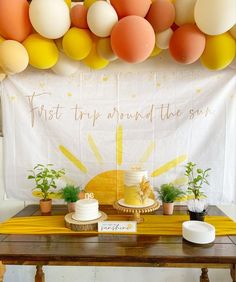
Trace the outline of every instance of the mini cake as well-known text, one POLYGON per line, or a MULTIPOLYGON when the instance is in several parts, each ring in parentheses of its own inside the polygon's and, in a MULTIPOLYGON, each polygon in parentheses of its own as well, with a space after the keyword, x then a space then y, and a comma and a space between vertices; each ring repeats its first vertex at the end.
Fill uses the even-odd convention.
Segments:
POLYGON ((148 190, 151 190, 149 182, 146 180, 148 179, 147 175, 148 175, 147 171, 141 170, 127 170, 129 171, 125 171, 124 178, 124 200, 125 204, 129 205, 138 206, 142 206, 146 204, 147 203, 149 194, 150 194, 148 190))
POLYGON ((83 221, 87 221, 94 220, 98 218, 99 218, 99 211, 98 206, 99 208, 98 201, 95 199, 80 199, 82 200, 78 200, 75 205, 75 211, 72 215, 72 217, 74 220, 83 221))

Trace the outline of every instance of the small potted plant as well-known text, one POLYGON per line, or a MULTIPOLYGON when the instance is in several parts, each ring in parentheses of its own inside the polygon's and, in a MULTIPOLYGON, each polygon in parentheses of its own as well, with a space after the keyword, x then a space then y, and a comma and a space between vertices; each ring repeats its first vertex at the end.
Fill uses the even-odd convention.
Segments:
POLYGON ((79 199, 80 187, 76 187, 73 185, 71 185, 67 184, 61 191, 62 198, 67 202, 68 206, 68 212, 74 212, 75 210, 75 204, 78 199, 79 199))
POLYGON ((65 173, 64 169, 56 170, 52 168, 54 166, 51 164, 44 165, 40 164, 38 164, 32 169, 34 170, 30 170, 31 174, 29 176, 28 174, 28 179, 31 179, 35 181, 35 187, 32 189, 34 190, 36 189, 41 191, 42 197, 43 197, 40 201, 40 209, 43 214, 52 212, 51 211, 52 204, 52 200, 49 198, 49 194, 51 190, 52 189, 56 189, 56 180, 58 179, 65 174, 65 173))
POLYGON ((210 172, 211 168, 207 168, 206 170, 199 168, 198 169, 196 164, 192 162, 190 162, 184 167, 186 168, 185 173, 188 179, 187 190, 188 194, 192 197, 188 202, 188 211, 190 215, 190 220, 195 220, 204 221, 204 220, 206 213, 207 205, 205 199, 206 199, 206 195, 205 194, 202 190, 204 185, 209 185, 209 183, 207 179, 209 175, 209 170, 210 172))
POLYGON ((159 198, 162 202, 163 206, 163 214, 168 215, 174 214, 173 213, 174 207, 174 203, 177 198, 179 198, 184 195, 184 192, 179 188, 175 186, 171 183, 167 183, 169 184, 162 184, 159 190, 158 191, 159 198))

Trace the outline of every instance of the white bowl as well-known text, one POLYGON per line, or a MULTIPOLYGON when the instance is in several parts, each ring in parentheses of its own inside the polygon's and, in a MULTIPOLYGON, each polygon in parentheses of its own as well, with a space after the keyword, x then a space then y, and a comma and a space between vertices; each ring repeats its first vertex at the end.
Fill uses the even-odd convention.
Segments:
POLYGON ((213 225, 200 221, 196 221, 190 220, 192 221, 187 221, 182 224, 182 232, 183 238, 187 240, 188 241, 199 244, 207 244, 213 242, 215 239, 215 228, 213 225))

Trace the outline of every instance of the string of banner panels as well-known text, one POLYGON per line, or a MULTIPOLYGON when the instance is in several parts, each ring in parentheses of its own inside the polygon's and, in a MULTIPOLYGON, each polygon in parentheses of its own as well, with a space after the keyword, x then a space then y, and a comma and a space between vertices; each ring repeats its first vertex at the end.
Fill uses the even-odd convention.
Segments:
POLYGON ((191 64, 200 59, 202 65, 211 70, 220 70, 229 66, 236 70, 236 19, 235 15, 236 7, 235 0, 141 0, 116 0, 104 1, 86 0, 82 3, 71 3, 71 0, 33 0, 29 2, 25 0, 0 0, 0 75, 2 80, 8 75, 23 72, 29 64, 35 68, 42 70, 50 69, 59 75, 71 75, 79 69, 79 61, 93 69, 104 69, 108 64, 117 59, 130 63, 140 63, 153 56, 157 56, 164 50, 168 49, 173 61, 182 64, 191 64))

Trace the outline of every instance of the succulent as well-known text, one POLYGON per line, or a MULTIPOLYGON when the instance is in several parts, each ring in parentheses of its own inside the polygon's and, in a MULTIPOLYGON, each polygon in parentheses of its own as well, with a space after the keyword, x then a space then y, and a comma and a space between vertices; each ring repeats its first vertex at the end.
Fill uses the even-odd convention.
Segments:
POLYGON ((167 184, 162 184, 159 190, 158 189, 158 194, 161 201, 167 203, 172 203, 178 198, 184 195, 185 193, 179 188, 175 186, 171 183, 167 184))
POLYGON ((76 202, 78 199, 78 195, 80 191, 80 187, 76 187, 73 185, 66 185, 61 191, 61 195, 64 200, 68 203, 72 202, 76 202))

